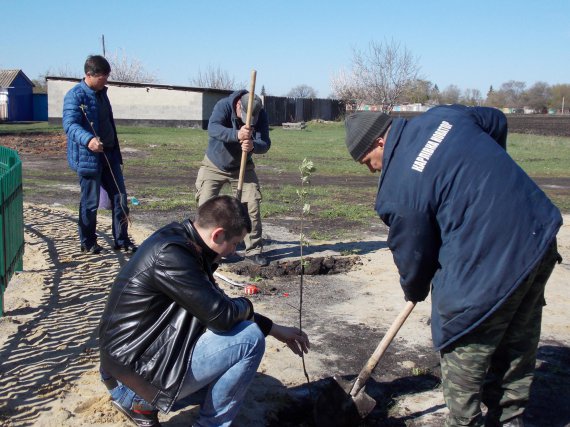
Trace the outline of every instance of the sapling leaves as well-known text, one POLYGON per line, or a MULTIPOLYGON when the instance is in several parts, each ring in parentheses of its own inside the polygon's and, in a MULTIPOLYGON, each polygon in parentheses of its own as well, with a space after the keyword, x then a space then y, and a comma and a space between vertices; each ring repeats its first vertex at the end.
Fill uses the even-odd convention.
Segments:
MULTIPOLYGON (((299 170, 301 174, 301 188, 297 192, 301 206, 302 206, 301 215, 299 239, 300 251, 300 260, 301 270, 300 277, 299 320, 299 328, 302 332, 302 315, 303 293, 303 283, 305 267, 309 265, 308 261, 303 258, 303 247, 309 245, 309 242, 306 238, 304 231, 304 217, 310 213, 310 204, 306 202, 310 192, 304 187, 310 184, 310 178, 316 169, 312 161, 310 161, 305 158, 299 167, 299 170)), ((304 357, 302 354, 303 371, 309 387, 309 393, 311 394, 310 380, 307 372, 304 357)))

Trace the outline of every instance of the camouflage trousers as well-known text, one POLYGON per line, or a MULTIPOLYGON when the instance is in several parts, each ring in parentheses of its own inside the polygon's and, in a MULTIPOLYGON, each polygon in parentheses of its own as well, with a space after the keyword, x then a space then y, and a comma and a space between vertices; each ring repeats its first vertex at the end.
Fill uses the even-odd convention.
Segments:
MULTIPOLYGON (((263 244, 262 235, 262 227, 260 209, 260 203, 262 198, 258 180, 254 167, 249 166, 245 169, 241 201, 247 204, 249 214, 252 224, 252 231, 244 238, 246 256, 250 256, 262 253, 263 244)), ((232 192, 232 196, 236 194, 239 177, 239 170, 231 172, 225 172, 219 169, 205 156, 199 169, 195 185, 196 187, 195 200, 199 206, 209 199, 220 194, 225 185, 230 185, 232 192)))
POLYGON ((545 285, 557 261, 561 261, 555 238, 546 253, 538 264, 501 307, 473 331, 441 351, 442 384, 445 402, 449 410, 446 426, 498 426, 515 417, 522 415, 529 398, 530 389, 533 377, 540 334, 545 285), (487 407, 487 415, 483 416, 481 402, 487 407))

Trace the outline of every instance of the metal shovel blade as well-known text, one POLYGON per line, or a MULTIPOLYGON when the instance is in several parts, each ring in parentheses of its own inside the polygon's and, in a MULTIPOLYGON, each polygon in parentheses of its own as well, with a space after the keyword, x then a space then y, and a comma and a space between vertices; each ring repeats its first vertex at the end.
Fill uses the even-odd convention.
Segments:
POLYGON ((350 393, 353 386, 353 382, 347 381, 335 375, 326 386, 322 393, 318 397, 315 403, 313 411, 313 417, 317 427, 346 427, 358 425, 362 419, 366 417, 374 408, 376 404, 375 400, 367 394, 363 388, 353 397, 350 393))
POLYGON ((391 342, 415 306, 415 302, 409 301, 394 321, 353 383, 344 380, 335 376, 324 392, 319 395, 314 407, 314 419, 318 427, 353 426, 358 425, 359 421, 370 413, 376 404, 375 400, 365 393, 364 386, 391 342))

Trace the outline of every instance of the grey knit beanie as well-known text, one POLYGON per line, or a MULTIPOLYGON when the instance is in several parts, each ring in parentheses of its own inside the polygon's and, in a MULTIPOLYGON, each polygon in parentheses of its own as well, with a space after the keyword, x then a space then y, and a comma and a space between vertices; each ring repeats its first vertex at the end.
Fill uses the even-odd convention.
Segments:
MULTIPOLYGON (((259 117, 261 109, 264 108, 260 97, 254 94, 253 101, 252 112, 250 125, 255 125, 259 117)), ((249 93, 245 93, 241 98, 242 110, 242 114, 241 118, 244 124, 246 122, 248 105, 249 103, 249 93)))
POLYGON ((346 134, 346 144, 349 152, 355 161, 359 161, 371 147, 375 139, 382 135, 388 128, 392 121, 391 117, 384 113, 372 111, 362 111, 348 115, 345 120, 346 134))

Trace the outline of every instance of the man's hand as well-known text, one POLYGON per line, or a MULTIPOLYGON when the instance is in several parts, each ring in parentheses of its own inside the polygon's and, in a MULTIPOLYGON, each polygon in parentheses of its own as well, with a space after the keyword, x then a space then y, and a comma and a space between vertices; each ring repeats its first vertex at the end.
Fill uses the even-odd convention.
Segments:
POLYGON ((94 152, 103 152, 103 144, 98 137, 93 137, 89 142, 87 148, 94 152))
POLYGON ((305 332, 301 332, 298 328, 282 326, 275 323, 274 322, 272 328, 269 334, 287 345, 296 355, 301 356, 303 352, 307 354, 310 347, 309 339, 305 332))
POLYGON ((253 135, 253 128, 251 127, 246 126, 242 126, 238 132, 238 138, 240 142, 242 142, 246 140, 251 140, 253 135))
POLYGON ((251 140, 243 140, 245 141, 241 141, 240 140, 241 144, 242 151, 247 152, 249 152, 253 150, 253 141, 251 140))

